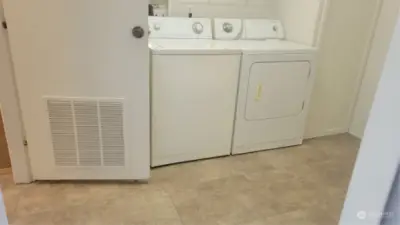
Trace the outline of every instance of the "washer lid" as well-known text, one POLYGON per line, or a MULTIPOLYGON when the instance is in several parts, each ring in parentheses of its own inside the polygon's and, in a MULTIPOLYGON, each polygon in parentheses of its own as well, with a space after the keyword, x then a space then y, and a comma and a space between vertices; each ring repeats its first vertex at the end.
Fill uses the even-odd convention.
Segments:
POLYGON ((152 53, 158 55, 165 54, 169 55, 173 54, 178 55, 203 54, 219 54, 223 55, 230 54, 241 54, 241 50, 235 46, 235 47, 231 48, 227 45, 225 45, 220 42, 212 40, 187 39, 181 40, 183 39, 149 39, 149 47, 152 51, 152 53))
POLYGON ((205 18, 190 18, 158 17, 148 17, 149 28, 150 34, 150 39, 155 38, 162 38, 185 39, 212 39, 211 19, 205 18))

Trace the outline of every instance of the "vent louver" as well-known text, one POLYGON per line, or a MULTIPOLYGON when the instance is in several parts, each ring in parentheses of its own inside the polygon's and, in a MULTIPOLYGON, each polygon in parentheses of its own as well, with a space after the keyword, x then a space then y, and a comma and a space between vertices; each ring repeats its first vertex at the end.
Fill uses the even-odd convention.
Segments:
POLYGON ((79 166, 83 167, 116 166, 125 166, 125 151, 123 121, 123 103, 121 99, 109 99, 105 100, 101 99, 63 98, 46 98, 53 148, 54 157, 56 166, 79 166))

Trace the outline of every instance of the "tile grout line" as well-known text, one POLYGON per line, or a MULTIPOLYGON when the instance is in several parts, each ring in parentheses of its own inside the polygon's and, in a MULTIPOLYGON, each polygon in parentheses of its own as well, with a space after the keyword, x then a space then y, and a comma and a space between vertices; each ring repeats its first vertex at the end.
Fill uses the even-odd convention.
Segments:
POLYGON ((185 225, 179 212, 176 205, 171 196, 168 192, 168 191, 165 190, 163 186, 161 186, 162 191, 164 191, 167 195, 172 204, 173 205, 176 212, 178 216, 181 223, 181 225, 185 225))

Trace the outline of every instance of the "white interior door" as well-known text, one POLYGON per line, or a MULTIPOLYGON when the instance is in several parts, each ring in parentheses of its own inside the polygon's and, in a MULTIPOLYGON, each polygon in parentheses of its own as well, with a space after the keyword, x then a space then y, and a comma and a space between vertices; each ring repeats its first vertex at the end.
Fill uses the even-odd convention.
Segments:
POLYGON ((62 0, 55 1, 51 0, 21 1, 4 0, 4 8, 8 27, 12 57, 14 63, 16 80, 28 143, 32 169, 34 179, 147 179, 149 175, 149 60, 147 42, 147 1, 117 0, 112 1, 82 0, 78 1, 62 0))

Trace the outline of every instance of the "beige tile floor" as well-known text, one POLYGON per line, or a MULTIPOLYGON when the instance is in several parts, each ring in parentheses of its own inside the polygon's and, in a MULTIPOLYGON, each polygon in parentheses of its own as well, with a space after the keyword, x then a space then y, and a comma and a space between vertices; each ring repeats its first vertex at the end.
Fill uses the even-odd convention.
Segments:
POLYGON ((115 182, 37 182, 32 184, 14 186, 11 176, 0 176, 4 196, 10 224, 38 225, 57 224, 97 224, 118 225, 123 224, 158 225, 317 225, 337 224, 360 141, 349 135, 339 135, 309 140, 300 146, 229 157, 220 158, 182 164, 154 169, 149 184, 115 182))

